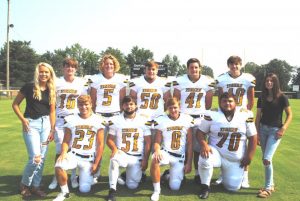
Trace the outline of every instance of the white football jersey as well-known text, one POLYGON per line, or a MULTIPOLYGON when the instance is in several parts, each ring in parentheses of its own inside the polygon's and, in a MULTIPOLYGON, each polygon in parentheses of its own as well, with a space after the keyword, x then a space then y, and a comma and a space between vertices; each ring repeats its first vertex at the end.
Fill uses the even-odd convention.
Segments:
POLYGON ((143 76, 140 77, 132 80, 132 84, 131 82, 132 87, 131 89, 135 91, 137 94, 137 101, 138 111, 142 114, 149 118, 153 118, 163 114, 164 112, 164 104, 163 95, 166 91, 169 88, 165 87, 166 81, 165 79, 158 77, 152 83, 148 83, 143 76))
POLYGON ((104 129, 104 127, 102 123, 103 121, 101 117, 100 116, 93 113, 89 118, 85 119, 81 118, 78 114, 70 115, 66 117, 65 118, 65 122, 66 122, 64 126, 65 128, 69 128, 71 131, 72 137, 70 145, 72 151, 74 151, 79 154, 86 155, 91 155, 95 153, 96 147, 96 141, 97 131, 100 129, 104 129))
POLYGON ((205 107, 205 97, 207 92, 214 89, 214 80, 211 78, 205 75, 201 75, 200 79, 194 83, 189 79, 187 74, 184 75, 179 77, 178 78, 174 83, 174 88, 178 89, 180 91, 181 95, 180 102, 181 108, 181 112, 192 115, 197 115, 205 113, 206 108, 205 107))
POLYGON ((188 129, 194 126, 193 118, 189 115, 183 113, 179 113, 181 114, 177 120, 173 120, 168 117, 168 115, 164 115, 159 117, 155 119, 155 123, 154 124, 156 129, 160 130, 162 133, 162 148, 170 152, 182 155, 185 155, 187 139, 187 133, 188 129))
POLYGON ((231 161, 239 161, 243 158, 246 147, 247 138, 257 134, 256 128, 253 119, 253 114, 251 111, 243 109, 236 109, 232 120, 228 121, 223 112, 219 109, 218 111, 208 111, 204 118, 203 122, 198 126, 198 129, 205 133, 208 133, 209 137, 209 144, 214 147, 220 152, 221 156, 231 161))
POLYGON ((150 128, 146 125, 147 121, 146 117, 143 116, 137 113, 134 119, 124 118, 124 113, 120 113, 122 114, 113 117, 109 123, 109 134, 115 136, 115 141, 117 148, 127 153, 135 155, 138 154, 143 154, 144 150, 144 136, 150 136, 151 134, 150 128))
POLYGON ((126 86, 125 82, 126 80, 125 76, 121 74, 115 74, 112 78, 108 79, 106 79, 101 73, 91 77, 92 82, 91 87, 96 89, 97 91, 96 111, 94 112, 101 113, 111 113, 120 111, 120 100, 119 93, 122 88, 126 86))
POLYGON ((242 73, 239 77, 235 78, 231 77, 229 73, 230 72, 227 72, 222 74, 216 79, 216 83, 217 87, 223 88, 223 92, 227 92, 232 94, 236 97, 237 103, 238 108, 247 108, 247 92, 249 87, 255 87, 256 81, 254 76, 250 74, 246 73, 242 73))
POLYGON ((61 77, 56 80, 56 115, 59 116, 68 116, 66 115, 78 113, 77 103, 77 99, 80 95, 84 95, 87 94, 86 87, 86 82, 85 80, 78 77, 74 77, 76 78, 71 82, 67 82, 64 78, 65 77, 61 77))

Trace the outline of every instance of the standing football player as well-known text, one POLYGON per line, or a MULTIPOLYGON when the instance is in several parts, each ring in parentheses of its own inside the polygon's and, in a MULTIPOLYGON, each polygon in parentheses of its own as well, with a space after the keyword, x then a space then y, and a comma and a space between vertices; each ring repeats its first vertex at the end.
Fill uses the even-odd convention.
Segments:
MULTIPOLYGON (((238 109, 245 109, 252 110, 254 103, 254 89, 256 82, 255 77, 250 74, 241 72, 242 60, 239 56, 230 56, 227 61, 227 65, 229 69, 229 71, 225 73, 220 75, 216 80, 219 95, 225 92, 227 92, 234 95, 236 100, 236 105, 238 109)), ((245 169, 242 186, 244 188, 249 188, 250 186, 248 176, 248 167, 245 167, 245 169)), ((220 184, 222 181, 222 177, 221 175, 215 184, 220 184)))
POLYGON ((221 172, 223 180, 222 182, 225 188, 230 191, 237 191, 241 186, 243 178, 244 167, 250 164, 255 153, 257 140, 257 134, 253 118, 253 113, 248 110, 237 110, 235 97, 231 94, 226 92, 219 96, 219 109, 216 111, 209 111, 205 116, 203 122, 199 125, 197 135, 201 149, 199 159, 199 172, 201 179, 201 192, 199 196, 201 199, 205 199, 209 197, 211 179, 213 174, 213 167, 221 167, 221 172), (207 142, 206 136, 207 134, 210 142, 207 142), (248 138, 248 147, 246 144, 248 138))
MULTIPOLYGON (((56 146, 56 153, 55 162, 61 152, 61 146, 63 141, 64 135, 64 127, 63 129, 64 122, 64 118, 69 115, 73 114, 78 113, 77 100, 79 96, 87 93, 85 86, 86 82, 82 79, 75 76, 76 72, 78 68, 78 63, 75 59, 71 58, 65 58, 63 62, 63 76, 56 79, 56 116, 55 135, 54 139, 56 146)), ((72 188, 77 188, 78 184, 76 174, 76 169, 72 171, 71 180, 72 188)), ((55 174, 53 179, 48 188, 52 190, 58 186, 55 174)))
POLYGON ((158 201, 160 194, 161 190, 160 183, 161 180, 160 175, 160 165, 170 165, 169 175, 166 170, 163 176, 169 180, 169 186, 171 190, 179 190, 183 179, 185 174, 191 172, 192 156, 192 136, 193 118, 189 115, 180 112, 180 105, 179 101, 175 98, 170 98, 166 103, 168 114, 161 116, 157 118, 155 124, 155 128, 157 132, 155 136, 154 147, 154 152, 152 156, 152 161, 150 170, 152 178, 153 183, 154 191, 151 197, 151 201, 158 201), (185 157, 187 152, 187 158, 185 157))
POLYGON ((79 114, 71 115, 65 118, 65 133, 62 145, 61 153, 57 160, 55 167, 57 179, 61 189, 61 192, 53 201, 61 201, 69 197, 69 191, 67 183, 67 174, 66 170, 77 168, 79 169, 79 191, 83 193, 89 192, 93 183, 93 176, 97 171, 100 160, 101 160, 104 146, 104 127, 102 124, 102 118, 92 112, 92 104, 90 96, 86 95, 82 95, 78 97, 77 102, 79 110, 79 114), (69 145, 71 146, 69 151, 69 145))
POLYGON ((110 188, 108 197, 108 201, 116 201, 116 194, 117 182, 119 174, 119 167, 126 167, 126 184, 129 189, 133 189, 137 188, 140 181, 142 177, 142 171, 146 170, 148 166, 148 161, 150 153, 151 147, 151 134, 150 129, 147 125, 147 119, 143 116, 136 112, 137 108, 136 101, 135 99, 129 96, 125 96, 122 102, 122 106, 123 112, 119 115, 112 118, 110 122, 110 126, 109 133, 107 139, 107 146, 112 150, 109 169, 109 182, 110 188))
POLYGON ((194 181, 201 184, 200 179, 198 172, 198 161, 199 157, 200 147, 196 139, 196 135, 197 127, 200 123, 203 118, 205 111, 211 108, 213 95, 213 91, 215 83, 213 79, 205 75, 201 74, 202 67, 199 60, 196 58, 192 58, 187 61, 187 74, 179 77, 174 83, 174 95, 180 102, 181 108, 181 112, 188 114, 193 117, 195 122, 195 126, 193 129, 193 140, 194 162, 195 174, 194 181))

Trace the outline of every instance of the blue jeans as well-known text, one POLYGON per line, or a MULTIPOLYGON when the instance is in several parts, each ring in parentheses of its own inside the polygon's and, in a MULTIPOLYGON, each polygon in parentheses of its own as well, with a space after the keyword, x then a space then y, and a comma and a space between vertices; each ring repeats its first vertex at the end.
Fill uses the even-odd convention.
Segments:
POLYGON ((27 118, 29 121, 29 132, 23 132, 23 136, 26 146, 29 157, 29 159, 25 167, 21 181, 24 185, 28 186, 39 187, 42 179, 42 174, 44 166, 45 158, 47 152, 48 144, 47 139, 49 135, 51 127, 50 123, 49 116, 43 116, 37 119, 33 119, 27 118))
POLYGON ((273 185, 274 187, 273 176, 273 170, 272 159, 278 146, 279 146, 281 139, 282 138, 278 139, 276 137, 276 132, 280 129, 277 127, 271 127, 266 125, 260 124, 260 128, 259 132, 260 138, 260 143, 262 151, 263 156, 262 160, 267 160, 271 163, 269 165, 265 165, 265 188, 270 190, 273 185))

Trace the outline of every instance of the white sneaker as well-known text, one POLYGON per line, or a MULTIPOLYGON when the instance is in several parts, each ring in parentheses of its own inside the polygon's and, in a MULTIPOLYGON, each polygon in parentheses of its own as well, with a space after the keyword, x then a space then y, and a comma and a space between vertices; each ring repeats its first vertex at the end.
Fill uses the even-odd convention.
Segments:
POLYGON ((78 179, 77 181, 78 177, 77 175, 76 178, 75 176, 72 180, 71 178, 71 185, 73 189, 76 188, 78 188, 79 184, 78 183, 78 179))
POLYGON ((250 186, 248 176, 246 176, 244 175, 241 186, 243 188, 250 188, 250 186))
POLYGON ((68 193, 64 193, 62 192, 58 194, 58 196, 52 201, 62 201, 70 197, 70 194, 68 193))
POLYGON ((99 181, 98 177, 94 177, 92 183, 92 185, 94 185, 98 183, 99 181))
POLYGON ((52 181, 49 185, 48 188, 51 190, 53 190, 57 188, 58 184, 56 177, 57 176, 54 176, 52 181))
POLYGON ((218 179, 214 182, 214 185, 220 185, 222 183, 223 179, 222 180, 222 175, 220 175, 218 179))
POLYGON ((160 193, 158 192, 154 192, 151 197, 151 201, 159 201, 159 199, 160 193))
POLYGON ((125 182, 121 176, 119 176, 117 180, 117 183, 120 185, 125 185, 126 181, 125 182))

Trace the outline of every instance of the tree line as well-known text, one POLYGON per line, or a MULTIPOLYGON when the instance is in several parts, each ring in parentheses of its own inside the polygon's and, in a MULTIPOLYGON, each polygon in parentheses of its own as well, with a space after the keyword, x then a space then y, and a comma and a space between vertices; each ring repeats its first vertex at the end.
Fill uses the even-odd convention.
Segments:
MULTIPOLYGON (((14 40, 10 42, 10 86, 19 87, 33 79, 33 72, 36 64, 42 61, 51 64, 54 68, 57 75, 61 77, 62 62, 65 57, 74 57, 79 63, 78 76, 90 75, 98 73, 98 64, 103 55, 108 54, 114 55, 118 60, 121 66, 120 73, 127 75, 130 75, 130 68, 134 66, 134 64, 142 64, 153 59, 154 53, 150 50, 134 46, 128 55, 125 55, 122 51, 117 48, 109 47, 99 53, 95 53, 95 52, 83 47, 77 43, 64 49, 57 49, 52 52, 48 51, 42 54, 37 54, 35 50, 31 46, 31 41, 16 41, 14 40)), ((243 70, 254 75, 257 81, 256 90, 260 90, 262 85, 263 78, 267 73, 272 72, 276 73, 279 77, 282 88, 285 92, 290 90, 289 82, 292 81, 292 84, 300 84, 300 67, 291 66, 284 60, 273 59, 268 64, 258 65, 253 62, 246 63, 243 70)), ((186 73, 186 65, 181 63, 177 56, 167 54, 161 62, 168 66, 168 75, 173 76, 177 76, 186 73)), ((0 81, 4 86, 6 82, 6 52, 7 44, 4 44, 0 51, 0 81)), ((212 68, 208 66, 204 66, 201 73, 213 77, 214 75, 212 68)))

